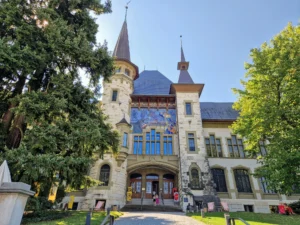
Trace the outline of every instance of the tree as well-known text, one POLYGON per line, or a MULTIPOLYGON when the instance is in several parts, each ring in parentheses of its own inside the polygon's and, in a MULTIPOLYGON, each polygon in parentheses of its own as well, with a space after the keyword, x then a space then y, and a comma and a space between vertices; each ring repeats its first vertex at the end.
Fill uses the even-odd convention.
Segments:
POLYGON ((86 176, 90 166, 94 160, 102 156, 104 152, 109 150, 116 153, 118 146, 118 135, 105 121, 105 117, 101 112, 96 98, 99 93, 99 80, 101 76, 106 80, 110 77, 113 71, 113 59, 109 56, 106 45, 100 45, 96 43, 97 25, 89 13, 93 12, 99 14, 111 12, 111 4, 109 0, 103 4, 98 0, 79 0, 75 1, 63 0, 5 0, 0 3, 0 116, 0 161, 7 159, 13 176, 13 180, 25 182, 43 189, 50 189, 52 182, 63 182, 74 188, 78 188, 83 185, 90 185, 94 181, 86 176), (90 82, 89 88, 85 88, 82 84, 79 73, 80 70, 84 71, 90 82))
POLYGON ((242 136, 246 139, 247 150, 259 152, 258 142, 262 140, 267 142, 267 155, 257 157, 262 166, 255 172, 255 176, 265 178, 269 189, 273 189, 282 194, 291 194, 298 191, 300 184, 300 81, 300 26, 293 26, 290 24, 271 40, 269 44, 265 43, 259 48, 255 48, 251 50, 252 63, 246 63, 246 81, 242 81, 245 90, 241 90, 233 89, 238 96, 238 101, 234 103, 234 108, 240 111, 240 116, 232 127, 234 131, 242 136))

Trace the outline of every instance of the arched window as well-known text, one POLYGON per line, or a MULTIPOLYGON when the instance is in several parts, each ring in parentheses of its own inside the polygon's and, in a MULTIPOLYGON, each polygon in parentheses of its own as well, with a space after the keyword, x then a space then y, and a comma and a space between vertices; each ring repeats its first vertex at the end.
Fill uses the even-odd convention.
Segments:
POLYGON ((213 169, 211 170, 213 177, 214 182, 216 185, 216 191, 219 192, 227 192, 227 188, 226 183, 225 174, 223 169, 213 169))
POLYGON ((241 192, 252 193, 252 190, 248 173, 248 171, 244 169, 236 169, 235 171, 234 169, 234 174, 237 188, 238 192, 241 192))
POLYGON ((117 67, 119 68, 116 68, 115 73, 120 73, 121 71, 121 67, 117 67))
POLYGON ((108 186, 110 174, 110 166, 106 164, 102 166, 100 172, 100 177, 99 179, 101 182, 100 186, 108 186))
POLYGON ((200 189, 199 174, 198 170, 195 168, 194 167, 191 171, 191 180, 190 185, 191 189, 200 189))

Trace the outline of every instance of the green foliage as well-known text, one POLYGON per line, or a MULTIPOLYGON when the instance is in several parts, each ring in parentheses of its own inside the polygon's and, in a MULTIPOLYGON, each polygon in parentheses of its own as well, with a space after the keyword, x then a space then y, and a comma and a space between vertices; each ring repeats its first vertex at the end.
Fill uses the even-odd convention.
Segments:
MULTIPOLYGON (((33 219, 31 224, 31 222, 28 224, 33 225, 77 225, 81 225, 85 224, 86 218, 88 212, 84 211, 74 211, 70 212, 63 212, 66 213, 67 217, 62 217, 61 219, 57 218, 59 219, 52 218, 55 219, 51 221, 47 220, 48 221, 42 220, 38 220, 42 222, 34 223, 33 219), (71 213, 71 215, 69 216, 67 215, 71 213)), ((104 219, 106 215, 106 213, 104 212, 93 212, 91 221, 91 225, 99 225, 104 219)), ((58 211, 54 211, 54 212, 59 213, 58 211)), ((22 223, 24 220, 23 218, 23 220, 22 223)))
POLYGON ((54 211, 39 211, 27 214, 24 215, 22 219, 22 224, 35 223, 43 221, 48 221, 60 219, 67 217, 71 215, 71 212, 67 211, 56 211, 52 210, 54 211))
MULTIPOLYGON (((298 215, 289 216, 277 214, 256 213, 248 212, 230 212, 230 217, 237 218, 241 218, 247 222, 252 225, 296 225, 300 224, 300 216, 298 215)), ((202 218, 200 213, 189 213, 188 215, 197 220, 206 223, 204 224, 215 225, 224 225, 225 223, 224 212, 213 212, 211 213, 205 213, 205 217, 203 218, 202 218)), ((244 225, 244 223, 240 221, 236 221, 236 225, 244 225)))
MULTIPOLYGON (((43 211, 47 210, 52 209, 52 208, 54 204, 50 201, 49 202, 47 197, 29 197, 26 206, 25 211, 33 211, 37 213, 39 211, 43 211)), ((39 215, 38 213, 37 215, 39 215)))
POLYGON ((5 0, 0 3, 0 129, 0 164, 5 158, 8 162, 13 180, 27 183, 33 185, 40 194, 46 197, 53 182, 63 183, 70 188, 78 188, 83 185, 87 187, 98 183, 86 175, 92 163, 107 151, 117 152, 119 139, 117 133, 106 123, 96 98, 99 94, 100 83, 100 76, 105 80, 110 77, 114 69, 113 60, 109 55, 106 44, 102 45, 96 43, 97 24, 90 13, 101 14, 111 12, 111 2, 108 0, 104 3, 98 0, 79 0, 75 1, 61 0, 46 1, 34 0, 5 0), (84 87, 80 78, 80 70, 89 80, 89 88, 84 87))
POLYGON ((282 194, 292 194, 300 185, 300 140, 299 136, 300 130, 300 46, 300 26, 292 26, 290 23, 284 30, 273 38, 269 44, 265 43, 259 48, 252 49, 251 52, 252 63, 246 63, 245 67, 247 71, 246 76, 246 81, 242 81, 245 90, 241 90, 233 89, 238 96, 238 101, 234 104, 234 108, 240 111, 240 118, 232 125, 233 131, 246 138, 247 151, 252 151, 259 152, 258 143, 262 139, 269 143, 267 147, 268 154, 265 156, 259 156, 258 159, 262 166, 257 170, 255 175, 259 177, 264 176, 268 183, 268 188, 273 189, 282 194))
POLYGON ((299 214, 300 214, 300 200, 289 204, 289 206, 293 209, 294 213, 299 214))

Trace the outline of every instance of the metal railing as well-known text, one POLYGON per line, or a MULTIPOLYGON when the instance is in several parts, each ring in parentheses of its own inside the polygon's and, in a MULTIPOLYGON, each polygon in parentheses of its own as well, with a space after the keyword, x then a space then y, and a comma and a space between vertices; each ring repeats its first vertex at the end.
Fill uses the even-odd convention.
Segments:
POLYGON ((250 224, 241 218, 231 218, 229 214, 224 214, 225 219, 226 223, 226 225, 234 225, 236 224, 235 221, 238 220, 242 222, 246 225, 250 225, 250 224))
POLYGON ((143 203, 144 195, 144 191, 142 191, 141 196, 141 202, 140 209, 142 212, 143 203))

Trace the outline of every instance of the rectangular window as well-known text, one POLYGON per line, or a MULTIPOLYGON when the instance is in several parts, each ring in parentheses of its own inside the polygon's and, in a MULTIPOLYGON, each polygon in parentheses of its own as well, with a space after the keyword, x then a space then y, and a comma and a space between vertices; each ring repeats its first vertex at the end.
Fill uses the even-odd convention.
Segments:
POLYGON ((266 146, 264 141, 259 141, 259 145, 260 153, 262 156, 266 156, 267 155, 267 151, 266 146))
POLYGON ((275 194, 277 193, 273 190, 269 190, 268 187, 268 185, 264 177, 260 177, 262 178, 259 178, 260 184, 261 182, 261 186, 262 188, 264 193, 269 194, 275 194))
POLYGON ((151 131, 151 153, 149 154, 154 155, 155 153, 155 131, 153 128, 151 131))
POLYGON ((205 138, 206 149, 208 157, 223 157, 222 153, 221 140, 219 138, 215 138, 215 136, 211 134, 209 138, 205 138))
POLYGON ((164 151, 164 155, 172 155, 173 153, 173 151, 172 146, 173 148, 172 141, 172 136, 164 136, 163 143, 164 151))
POLYGON ((121 67, 117 68, 116 67, 115 73, 120 73, 121 71, 121 67))
POLYGON ((185 103, 186 113, 186 115, 192 115, 192 108, 191 103, 185 103))
POLYGON ((195 151, 195 144, 194 133, 188 133, 188 137, 189 151, 195 151))
POLYGON ((134 149, 133 153, 136 154, 137 154, 141 155, 143 152, 143 136, 134 136, 134 149))
POLYGON ((156 133, 156 154, 159 155, 160 153, 160 133, 156 133))
POLYGON ((149 155, 150 153, 150 134, 148 131, 146 134, 146 154, 149 155))
POLYGON ((232 135, 232 137, 231 139, 227 139, 227 142, 229 151, 229 155, 230 157, 241 158, 245 158, 245 155, 243 143, 242 139, 239 139, 235 136, 237 135, 232 135))
POLYGON ((124 132, 123 137, 123 145, 121 146, 126 147, 127 147, 128 134, 124 132))
POLYGON ((114 90, 112 94, 112 101, 117 101, 117 99, 118 91, 114 90))

